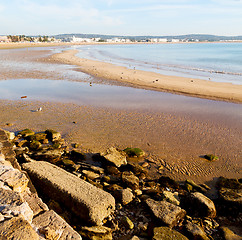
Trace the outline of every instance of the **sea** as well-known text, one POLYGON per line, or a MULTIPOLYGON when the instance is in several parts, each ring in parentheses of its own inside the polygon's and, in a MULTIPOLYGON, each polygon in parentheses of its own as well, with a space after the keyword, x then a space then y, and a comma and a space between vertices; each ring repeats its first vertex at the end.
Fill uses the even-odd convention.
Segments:
POLYGON ((152 44, 133 44, 95 45, 87 46, 89 45, 75 46, 71 47, 79 51, 77 55, 78 57, 103 61, 133 69, 137 69, 155 72, 167 75, 181 76, 185 77, 202 79, 211 81, 222 82, 226 82, 242 85, 242 43, 184 43, 152 44))

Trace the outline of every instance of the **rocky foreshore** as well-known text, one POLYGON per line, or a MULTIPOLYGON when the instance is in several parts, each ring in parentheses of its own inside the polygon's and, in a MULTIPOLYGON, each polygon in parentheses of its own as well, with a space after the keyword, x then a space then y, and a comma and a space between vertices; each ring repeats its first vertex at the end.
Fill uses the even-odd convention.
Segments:
MULTIPOLYGON (((189 178, 184 182, 179 182, 165 175, 154 175, 150 168, 160 171, 163 167, 162 162, 157 162, 138 148, 127 148, 122 150, 112 147, 101 153, 84 152, 76 143, 71 149, 67 147, 59 132, 49 129, 43 132, 36 133, 29 129, 15 133, 0 130, 0 239, 91 239, 95 240, 104 239, 136 240, 141 239, 165 240, 172 239, 221 239, 230 240, 241 239, 242 211, 242 179, 228 179, 221 176, 218 180, 216 186, 217 197, 213 199, 209 198, 208 192, 211 188, 205 184, 197 184, 189 178)), ((217 160, 216 156, 207 155, 208 161, 217 160)))

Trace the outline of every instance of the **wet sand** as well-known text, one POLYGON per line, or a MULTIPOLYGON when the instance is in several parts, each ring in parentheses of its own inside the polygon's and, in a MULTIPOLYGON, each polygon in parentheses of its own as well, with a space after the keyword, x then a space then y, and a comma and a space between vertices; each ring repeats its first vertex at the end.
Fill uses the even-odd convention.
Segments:
MULTIPOLYGON (((170 175, 177 179, 183 180, 189 178, 199 182, 210 181, 222 175, 228 177, 241 177, 242 164, 241 159, 241 145, 242 126, 241 121, 242 111, 241 104, 237 104, 192 98, 182 106, 178 104, 181 96, 177 96, 172 104, 164 97, 163 104, 158 108, 154 107, 149 109, 140 107, 134 108, 114 106, 110 107, 106 106, 81 105, 72 103, 49 102, 45 101, 38 102, 28 98, 20 101, 0 100, 0 128, 13 131, 18 131, 29 127, 35 131, 42 131, 50 127, 61 132, 69 147, 73 143, 79 143, 82 150, 93 152, 100 152, 108 147, 113 146, 123 149, 129 146, 140 147, 157 161, 162 159, 164 164, 163 173, 170 175), (199 156, 212 152, 218 155, 221 160, 214 162, 209 162, 199 156), (40 106, 44 108, 42 112, 35 112, 40 106), (11 127, 8 123, 14 124, 11 127)), ((51 56, 48 50, 30 50, 11 50, 10 52, 0 53, 2 59, 13 60, 17 62, 27 64, 41 62, 41 66, 38 70, 34 71, 27 67, 0 67, 1 74, 0 80, 9 79, 33 78, 42 79, 63 79, 68 78, 75 81, 89 81, 79 75, 68 75, 63 65, 55 65, 47 61, 43 62, 39 58, 51 56), (60 69, 63 69, 64 74, 60 74, 60 69)), ((103 80, 102 83, 108 84, 111 82, 103 80)), ((100 80, 92 78, 94 82, 100 80)), ((68 71, 73 72, 72 67, 68 71)))
POLYGON ((69 50, 61 53, 56 54, 51 57, 51 60, 79 66, 82 71, 97 77, 115 81, 127 83, 144 88, 148 89, 152 89, 162 91, 166 91, 200 97, 204 98, 224 100, 234 102, 242 102, 242 85, 236 85, 228 83, 221 83, 197 79, 181 77, 177 76, 169 76, 156 73, 133 69, 129 69, 125 67, 118 66, 113 64, 104 62, 86 59, 82 59, 74 55, 79 51, 75 50, 69 50))

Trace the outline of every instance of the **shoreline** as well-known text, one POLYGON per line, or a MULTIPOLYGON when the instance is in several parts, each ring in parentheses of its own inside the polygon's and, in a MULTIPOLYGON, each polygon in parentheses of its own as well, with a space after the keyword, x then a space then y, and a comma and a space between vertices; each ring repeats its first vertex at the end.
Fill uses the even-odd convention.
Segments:
POLYGON ((162 75, 158 73, 145 71, 141 70, 131 69, 113 64, 99 61, 86 59, 75 56, 78 51, 76 50, 68 50, 53 55, 49 58, 54 62, 58 62, 78 66, 82 72, 92 75, 92 76, 109 80, 130 84, 134 86, 150 90, 165 91, 177 94, 182 94, 202 98, 216 100, 220 100, 237 103, 242 103, 242 85, 236 85, 229 83, 221 83, 198 79, 175 76, 162 75))

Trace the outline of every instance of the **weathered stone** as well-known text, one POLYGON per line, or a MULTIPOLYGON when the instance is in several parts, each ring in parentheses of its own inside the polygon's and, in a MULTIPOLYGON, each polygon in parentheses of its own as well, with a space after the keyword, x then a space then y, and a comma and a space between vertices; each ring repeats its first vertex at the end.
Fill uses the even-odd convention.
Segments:
POLYGON ((185 217, 186 213, 186 211, 179 207, 171 203, 169 203, 165 201, 156 201, 150 198, 145 201, 148 206, 156 218, 166 225, 172 228, 173 227, 177 225, 185 217))
POLYGON ((106 170, 108 174, 113 175, 120 175, 121 173, 117 167, 113 166, 107 166, 106 170))
POLYGON ((125 165, 127 164, 126 155, 124 152, 120 151, 119 152, 116 148, 112 147, 108 149, 107 150, 106 152, 101 154, 101 156, 103 156, 106 160, 108 162, 115 165, 116 167, 120 167, 121 165, 125 165))
POLYGON ((128 187, 132 189, 134 189, 134 190, 139 188, 139 178, 135 176, 132 172, 123 172, 122 175, 122 180, 127 186, 128 187))
POLYGON ((117 200, 123 204, 121 205, 126 205, 132 201, 134 197, 134 196, 131 189, 127 188, 127 189, 116 190, 114 193, 114 195, 117 200))
POLYGON ((2 160, 0 158, 0 168, 4 167, 4 166, 12 168, 12 164, 8 161, 2 160))
POLYGON ((10 168, 2 174, 1 173, 0 179, 3 183, 4 182, 15 191, 22 192, 27 188, 28 182, 29 181, 25 175, 26 174, 21 173, 20 171, 16 169, 10 168))
POLYGON ((187 184, 190 184, 193 188, 194 189, 197 191, 204 193, 207 191, 206 189, 201 186, 200 186, 194 182, 195 181, 189 180, 188 179, 184 182, 187 184))
POLYGON ((236 234, 228 228, 226 227, 221 227, 222 233, 223 231, 223 236, 225 240, 242 240, 242 237, 236 234))
POLYGON ((84 153, 83 153, 79 150, 74 149, 74 150, 71 151, 71 157, 77 161, 80 161, 85 160, 85 156, 84 153))
POLYGON ((39 240, 39 236, 34 230, 31 226, 29 222, 25 220, 21 217, 14 217, 10 219, 0 222, 0 239, 4 239, 23 240, 39 240))
POLYGON ((82 170, 82 173, 88 178, 92 180, 96 179, 100 177, 100 175, 91 171, 86 170, 82 170))
POLYGON ((208 238, 206 234, 202 228, 202 227, 199 226, 193 223, 188 221, 185 226, 186 232, 187 232, 187 236, 191 239, 202 240, 208 240, 211 238, 208 238))
POLYGON ((36 133, 35 135, 35 139, 40 142, 42 143, 46 143, 45 142, 47 135, 46 133, 36 133))
POLYGON ((35 141, 33 141, 29 143, 29 147, 30 149, 35 151, 40 149, 42 145, 41 144, 39 141, 33 140, 35 141))
POLYGON ((180 233, 168 227, 158 227, 154 228, 154 234, 152 240, 189 240, 189 239, 180 233))
POLYGON ((58 149, 46 149, 48 150, 39 151, 32 155, 31 157, 36 160, 39 160, 48 161, 52 163, 54 163, 60 160, 61 157, 63 153, 64 152, 58 149))
POLYGON ((21 192, 21 197, 22 197, 24 201, 26 201, 33 212, 34 217, 35 216, 44 211, 48 211, 49 210, 47 205, 38 197, 37 193, 31 193, 27 188, 27 190, 22 193, 21 192))
POLYGON ((178 206, 180 205, 180 200, 178 194, 178 192, 174 192, 174 193, 167 191, 163 191, 163 195, 164 199, 165 200, 178 206))
POLYGON ((80 231, 80 234, 84 237, 91 240, 112 240, 112 230, 109 228, 102 226, 95 226, 91 227, 82 227, 80 231))
POLYGON ((66 171, 58 167, 47 162, 39 161, 32 162, 23 164, 23 168, 27 171, 32 181, 39 190, 43 192, 52 199, 64 204, 68 208, 81 218, 89 222, 93 223, 97 225, 101 225, 104 218, 105 218, 114 211, 115 207, 115 199, 108 193, 102 190, 97 188, 89 183, 66 171))
POLYGON ((0 210, 2 214, 3 215, 7 214, 8 216, 9 214, 13 217, 14 216, 22 215, 24 219, 31 223, 32 221, 33 216, 33 212, 27 203, 23 201, 23 200, 20 194, 11 190, 0 189, 0 210))
MULTIPOLYGON (((34 218, 32 223, 34 227, 36 227, 39 231, 41 233, 45 235, 45 237, 47 236, 58 237, 55 239, 63 240, 70 239, 76 240, 80 240, 82 239, 80 235, 75 231, 74 231, 72 227, 68 224, 58 215, 52 210, 50 210, 34 218)), ((56 238, 48 238, 50 239, 54 239, 56 238)))
POLYGON ((19 134, 24 138, 26 138, 27 137, 35 134, 35 132, 29 129, 26 129, 21 131, 17 134, 19 134))
POLYGON ((10 141, 14 140, 15 137, 15 133, 13 132, 9 132, 11 131, 4 130, 4 132, 5 132, 7 136, 10 141))
POLYGON ((199 214, 199 216, 214 218, 216 215, 216 209, 214 204, 212 200, 205 196, 201 193, 197 192, 190 194, 190 201, 191 205, 190 206, 194 211, 195 212, 199 214))
POLYGON ((45 132, 46 135, 47 133, 47 137, 50 141, 54 142, 52 141, 57 141, 61 139, 61 134, 59 132, 49 129, 48 128, 45 132))

